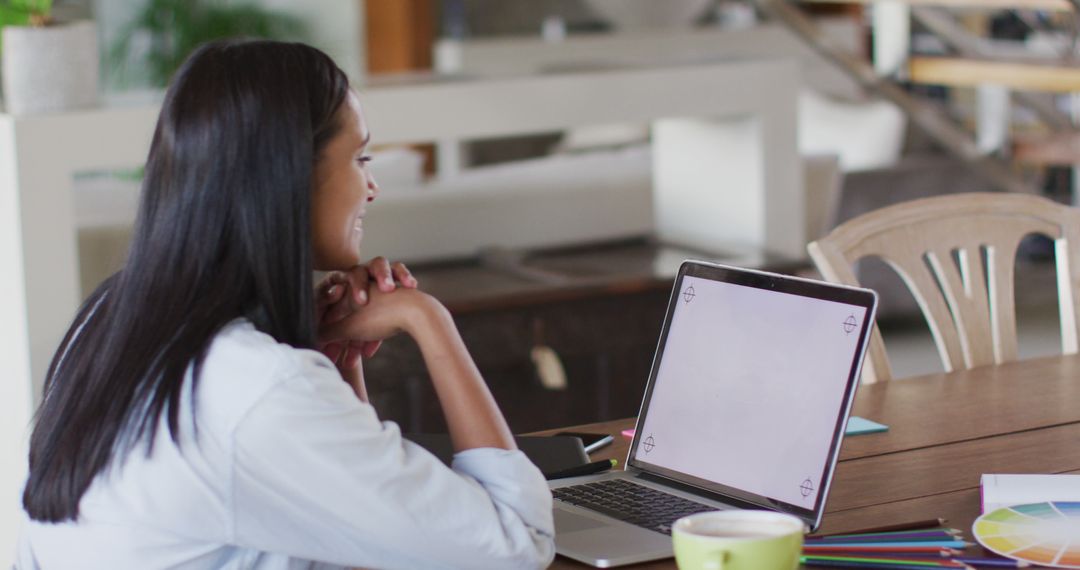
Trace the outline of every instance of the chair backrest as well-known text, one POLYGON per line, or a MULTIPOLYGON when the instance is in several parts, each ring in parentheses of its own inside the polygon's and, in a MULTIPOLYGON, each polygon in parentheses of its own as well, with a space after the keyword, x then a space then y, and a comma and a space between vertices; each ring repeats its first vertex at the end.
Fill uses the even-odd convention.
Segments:
MULTIPOLYGON (((1075 297, 1080 281, 1080 210, 1031 195, 996 193, 968 193, 921 199, 880 209, 847 221, 807 247, 811 257, 826 280, 857 286, 854 265, 860 258, 879 257, 893 268, 911 291, 928 324, 946 371, 1007 362, 1017 358, 1014 276, 1016 252, 1023 237, 1036 233, 1054 239, 1063 352, 1069 355, 1078 351, 1078 308, 1075 297)), ((875 324, 869 347, 869 366, 864 367, 863 381, 868 383, 891 378, 891 371, 880 332, 875 324)))

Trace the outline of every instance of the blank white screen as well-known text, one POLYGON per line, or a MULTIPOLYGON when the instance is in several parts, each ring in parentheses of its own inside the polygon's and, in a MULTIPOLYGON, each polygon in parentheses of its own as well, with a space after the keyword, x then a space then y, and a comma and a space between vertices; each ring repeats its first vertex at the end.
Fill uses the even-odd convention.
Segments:
POLYGON ((636 452, 637 460, 812 510, 822 486, 822 480, 866 310, 862 307, 687 276, 680 285, 680 296, 673 314, 636 452), (685 295, 692 286, 693 296, 685 295))

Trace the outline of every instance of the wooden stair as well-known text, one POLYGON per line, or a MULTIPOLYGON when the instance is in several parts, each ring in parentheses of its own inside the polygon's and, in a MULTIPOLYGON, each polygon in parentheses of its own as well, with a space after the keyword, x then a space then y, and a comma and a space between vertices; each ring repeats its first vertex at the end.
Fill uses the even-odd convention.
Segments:
MULTIPOLYGON (((1069 0, 901 0, 913 6, 935 6, 947 8, 954 8, 1000 10, 1016 10, 1020 9, 1031 10, 1066 11, 1071 11, 1073 7, 1069 0)), ((805 3, 849 3, 869 4, 881 0, 801 0, 805 3)))
POLYGON ((831 61, 866 90, 894 103, 906 115, 913 125, 928 135, 950 154, 966 163, 970 169, 995 187, 1004 191, 1037 194, 1038 190, 1028 181, 1017 175, 1011 162, 981 151, 971 134, 956 124, 937 103, 924 100, 908 92, 891 78, 878 76, 870 63, 833 45, 813 20, 792 3, 785 0, 753 0, 761 11, 789 28, 827 59, 831 61))
POLYGON ((1039 62, 992 61, 979 59, 936 57, 911 57, 908 67, 909 78, 913 83, 942 85, 956 87, 974 87, 986 84, 1002 85, 1017 90, 1062 93, 1080 92, 1080 66, 1039 62))
POLYGON ((951 154, 967 163, 971 169, 1007 191, 1034 192, 1031 183, 1019 177, 1013 166, 1080 166, 1080 134, 1071 117, 1047 100, 1039 98, 1036 93, 1080 93, 1080 65, 1037 57, 1011 46, 1002 46, 969 33, 948 11, 952 9, 973 10, 1035 10, 1080 12, 1080 0, 887 0, 910 5, 910 15, 959 55, 950 57, 911 57, 908 61, 906 78, 877 75, 869 63, 832 48, 812 20, 793 5, 821 3, 870 4, 884 0, 754 0, 762 11, 788 26, 811 46, 844 70, 867 90, 895 103, 914 125, 929 135, 951 154), (897 82, 908 78, 912 83, 958 87, 996 85, 1008 88, 1013 101, 1032 110, 1049 132, 1041 135, 1013 136, 1008 159, 979 151, 970 134, 934 105, 909 92, 897 82))
POLYGON ((1080 164, 1080 132, 1072 131, 1039 136, 1030 136, 1016 137, 1013 142, 1012 149, 1013 157, 1017 162, 1032 166, 1071 166, 1080 164))
MULTIPOLYGON (((911 17, 944 42, 961 57, 979 59, 1000 59, 1002 55, 997 47, 983 38, 973 34, 954 19, 948 11, 938 7, 916 6, 911 9, 911 17)), ((1011 95, 1013 101, 1033 111, 1052 132, 1070 131, 1074 128, 1072 118, 1048 101, 1031 92, 1023 91, 1014 91, 1011 95)))
MULTIPOLYGON (((1029 91, 1017 90, 1011 93, 1012 100, 1034 112, 1050 132, 1039 135, 1023 135, 1013 138, 1010 155, 1016 163, 1025 166, 1037 167, 1058 166, 1072 166, 1080 163, 1080 136, 1075 129, 1071 117, 1046 100, 1029 91)), ((1002 58, 1002 54, 989 42, 965 29, 944 10, 938 7, 919 6, 911 8, 912 17, 941 39, 963 58, 985 61, 994 58, 1002 58)))

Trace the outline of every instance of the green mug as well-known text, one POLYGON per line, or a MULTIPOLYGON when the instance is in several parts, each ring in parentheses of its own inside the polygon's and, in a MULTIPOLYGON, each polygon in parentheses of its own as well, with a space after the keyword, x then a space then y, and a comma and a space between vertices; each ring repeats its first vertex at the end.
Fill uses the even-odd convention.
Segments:
POLYGON ((672 528, 673 542, 677 565, 680 570, 796 570, 799 565, 806 526, 799 518, 782 513, 745 510, 729 510, 695 514, 678 520, 672 528))

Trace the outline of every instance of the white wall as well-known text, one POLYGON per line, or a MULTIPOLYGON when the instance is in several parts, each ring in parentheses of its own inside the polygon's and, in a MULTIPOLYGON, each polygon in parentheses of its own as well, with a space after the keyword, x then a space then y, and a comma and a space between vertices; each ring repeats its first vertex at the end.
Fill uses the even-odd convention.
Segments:
POLYGON ((15 157, 15 141, 13 123, 0 118, 0 267, 5 268, 0 273, 0 322, 8 324, 0 328, 0 566, 5 565, 13 549, 19 518, 19 491, 25 474, 26 440, 25 436, 33 407, 31 390, 33 385, 26 380, 31 377, 29 335, 27 324, 27 307, 23 275, 23 251, 21 247, 21 222, 19 196, 15 190, 18 175, 15 157))
POLYGON ((40 396, 47 366, 81 299, 72 187, 74 173, 87 170, 128 167, 145 157, 157 113, 155 108, 126 111, 92 111, 20 118, 0 113, 0 268, 0 349, 0 497, 0 567, 14 545, 18 520, 17 493, 25 474, 25 439, 30 418, 40 396), (109 144, 101 144, 102 133, 110 133, 109 144))
MULTIPOLYGON (((327 52, 354 81, 361 81, 366 72, 364 40, 364 0, 254 0, 255 3, 296 17, 306 24, 310 33, 309 43, 327 52)), ((95 18, 99 24, 103 49, 107 53, 118 34, 144 5, 146 0, 95 0, 95 18)))

